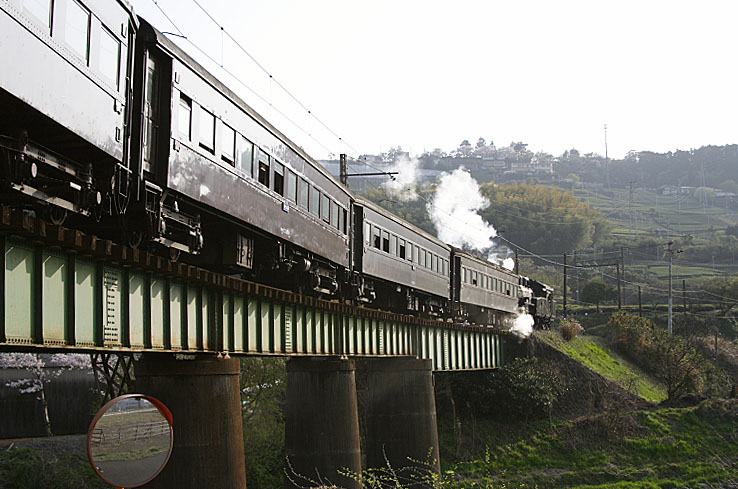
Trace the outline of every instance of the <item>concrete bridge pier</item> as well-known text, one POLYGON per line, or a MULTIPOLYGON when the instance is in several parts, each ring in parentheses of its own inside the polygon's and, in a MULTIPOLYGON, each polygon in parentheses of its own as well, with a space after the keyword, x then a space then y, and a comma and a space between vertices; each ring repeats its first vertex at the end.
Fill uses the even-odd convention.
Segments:
POLYGON ((432 373, 432 360, 397 357, 393 358, 369 358, 361 360, 360 367, 366 377, 365 445, 366 467, 376 467, 385 466, 388 461, 394 469, 413 466, 422 466, 440 473, 440 462, 434 387, 432 373))
POLYGON ((204 488, 235 489, 246 489, 246 480, 242 418, 239 385, 240 363, 238 359, 226 359, 210 357, 198 357, 188 360, 177 360, 173 354, 147 354, 134 363, 137 392, 153 396, 163 402, 172 412, 174 429, 174 448, 169 462, 160 475, 145 487, 154 489, 159 488, 199 489, 204 488))
POLYGON ((287 364, 287 387, 285 413, 285 453, 288 460, 287 474, 284 487, 288 489, 303 487, 313 487, 315 482, 328 484, 328 480, 345 489, 359 489, 358 481, 338 474, 338 470, 347 469, 356 474, 361 473, 361 453, 356 390, 355 361, 332 357, 290 358, 287 364))

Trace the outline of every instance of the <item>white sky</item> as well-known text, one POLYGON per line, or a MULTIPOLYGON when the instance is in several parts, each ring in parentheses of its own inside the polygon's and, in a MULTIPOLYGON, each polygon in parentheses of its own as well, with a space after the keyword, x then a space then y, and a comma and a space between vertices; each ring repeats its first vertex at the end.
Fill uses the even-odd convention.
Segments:
MULTIPOLYGON (((517 140, 528 143, 530 149, 559 155, 568 148, 604 154, 603 124, 608 124, 608 155, 621 158, 628 150, 664 151, 738 142, 738 1, 663 1, 379 0, 198 0, 278 81, 351 146, 345 146, 300 108, 226 38, 191 0, 157 0, 159 5, 194 43, 220 62, 222 52, 224 66, 299 125, 300 130, 208 62, 203 63, 264 116, 317 159, 330 153, 374 154, 398 145, 416 155, 437 147, 450 152, 465 138, 474 143, 481 136, 501 147, 517 140)), ((164 31, 175 31, 150 0, 132 0, 137 13, 164 31)), ((185 41, 179 44, 202 63, 204 59, 185 41)))

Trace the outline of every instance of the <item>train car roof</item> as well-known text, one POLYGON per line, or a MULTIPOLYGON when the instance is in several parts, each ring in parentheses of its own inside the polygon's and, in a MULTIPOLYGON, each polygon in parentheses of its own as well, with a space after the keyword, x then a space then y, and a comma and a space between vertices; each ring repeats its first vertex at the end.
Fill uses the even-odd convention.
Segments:
POLYGON ((450 250, 452 246, 444 242, 437 237, 419 228, 413 224, 395 215, 391 212, 378 205, 362 196, 356 195, 355 200, 358 204, 370 208, 376 212, 381 214, 388 218, 418 234, 450 250))
POLYGON ((128 11, 131 16, 131 17, 138 26, 139 23, 139 18, 136 14, 133 7, 132 3, 131 3, 127 0, 117 0, 117 4, 118 2, 122 7, 128 11))
POLYGON ((479 263, 515 277, 519 276, 513 271, 508 269, 500 265, 479 257, 471 253, 461 249, 454 247, 452 247, 456 254, 463 255, 468 258, 479 263))
POLYGON ((354 193, 345 187, 326 169, 299 146, 291 140, 249 105, 232 90, 217 78, 198 62, 161 32, 143 18, 139 17, 142 31, 153 37, 155 41, 172 55, 187 65, 215 88, 226 96, 253 118, 271 132, 326 177, 334 181, 339 188, 352 198, 354 193))

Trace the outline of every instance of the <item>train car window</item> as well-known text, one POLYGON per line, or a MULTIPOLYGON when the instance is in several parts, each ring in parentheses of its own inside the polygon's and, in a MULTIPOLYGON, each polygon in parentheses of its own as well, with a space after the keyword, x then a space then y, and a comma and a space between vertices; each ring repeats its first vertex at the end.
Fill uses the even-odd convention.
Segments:
POLYGON ((370 223, 366 222, 364 224, 364 241, 366 245, 370 245, 371 243, 371 227, 370 223))
POLYGON ((204 108, 200 107, 199 128, 199 145, 210 152, 214 154, 215 144, 215 116, 204 108))
POLYGON ((312 186, 310 190, 311 192, 311 197, 310 212, 315 215, 319 217, 320 213, 320 194, 319 190, 312 186))
POLYGON ((243 137, 239 135, 240 139, 240 151, 241 151, 239 164, 241 171, 253 177, 253 163, 254 145, 243 137))
POLYGON ((191 137, 192 103, 190 99, 182 94, 181 93, 180 98, 178 114, 178 128, 181 137, 189 141, 191 137))
POLYGON ((478 273, 477 271, 473 271, 472 274, 472 285, 478 285, 478 273))
POLYGON ((348 211, 345 209, 343 209, 343 213, 342 230, 344 235, 348 235, 348 211))
POLYGON ((66 19, 64 33, 64 40, 74 52, 84 60, 87 65, 89 62, 89 51, 90 29, 91 13, 85 7, 75 0, 68 0, 66 14, 66 19))
POLYGON ((384 252, 389 253, 389 232, 387 231, 382 231, 382 249, 384 252))
POLYGON ((309 184, 306 180, 301 178, 298 183, 299 204, 303 209, 307 210, 309 206, 309 188, 310 190, 309 184))
POLYGON ((117 89, 119 86, 120 60, 121 46, 117 38, 102 26, 100 39, 99 66, 100 71, 117 89))
POLYGON ((422 249, 420 249, 420 266, 424 267, 425 269, 426 265, 426 250, 422 249))
POLYGON ((145 171, 152 171, 157 159, 157 147, 158 131, 160 124, 160 105, 159 101, 160 85, 160 77, 156 59, 148 52, 146 62, 145 105, 144 109, 145 113, 144 124, 145 125, 143 146, 144 150, 142 166, 145 171))
POLYGON ((337 203, 332 201, 331 204, 331 213, 330 224, 337 229, 340 229, 339 217, 340 213, 340 208, 337 204, 337 203))
POLYGON ((435 272, 439 272, 439 257, 436 255, 434 255, 433 258, 433 269, 435 272))
POLYGON ((444 259, 442 262, 443 264, 443 274, 444 276, 448 276, 448 261, 444 259))
POLYGON ((398 254, 400 258, 405 259, 406 257, 406 243, 404 239, 400 239, 399 241, 399 245, 398 254))
POLYGON ((467 280, 466 275, 467 275, 466 272, 467 271, 466 268, 462 267, 461 272, 462 272, 461 275, 462 276, 461 279, 462 283, 466 283, 467 280))
POLYGON ((221 134, 221 158, 229 163, 233 166, 235 166, 235 130, 223 123, 221 134))
POLYGON ((297 178, 296 174, 289 170, 287 170, 286 175, 286 197, 293 202, 297 202, 297 178))
POLYGON ((396 256, 398 254, 397 251, 397 236, 393 234, 391 235, 390 236, 390 245, 389 249, 391 254, 396 256))
POLYGON ((275 161, 274 166, 273 186, 273 190, 278 194, 284 196, 284 174, 285 170, 283 165, 275 161))
POLYGON ((51 34, 52 4, 51 0, 26 0, 23 2, 25 11, 29 13, 47 29, 47 34, 51 34))
POLYGON ((373 247, 377 249, 381 249, 381 245, 380 230, 376 226, 372 226, 373 247))
POLYGON ((321 218, 326 222, 330 222, 330 200, 328 196, 322 193, 321 198, 321 218))
POLYGON ((259 152, 258 169, 258 181, 263 185, 269 189, 270 183, 270 173, 269 156, 264 154, 265 153, 259 152))

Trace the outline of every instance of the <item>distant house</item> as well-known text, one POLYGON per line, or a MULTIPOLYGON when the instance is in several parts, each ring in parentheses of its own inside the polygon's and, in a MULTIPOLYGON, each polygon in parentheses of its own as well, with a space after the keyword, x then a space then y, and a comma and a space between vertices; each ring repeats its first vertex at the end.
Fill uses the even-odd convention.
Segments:
POLYGON ((660 187, 659 186, 658 190, 660 194, 665 195, 678 195, 680 192, 680 188, 676 186, 672 185, 664 185, 660 187))

